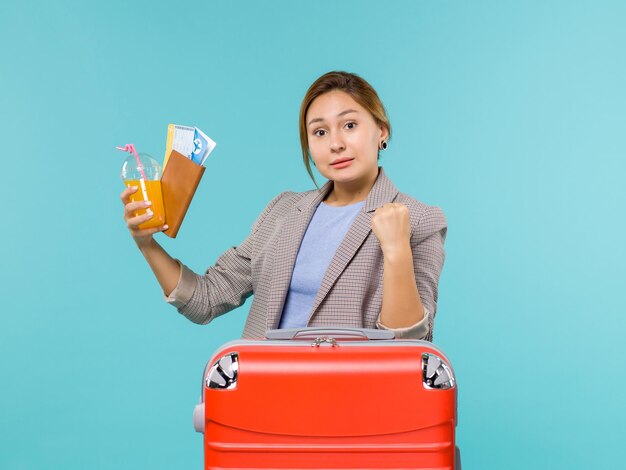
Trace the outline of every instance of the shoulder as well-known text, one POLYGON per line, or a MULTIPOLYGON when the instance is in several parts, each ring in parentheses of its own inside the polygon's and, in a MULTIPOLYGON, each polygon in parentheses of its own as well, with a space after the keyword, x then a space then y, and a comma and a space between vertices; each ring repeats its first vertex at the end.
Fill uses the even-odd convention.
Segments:
POLYGON ((437 206, 432 206, 420 201, 405 193, 399 192, 395 202, 404 204, 409 210, 412 233, 420 238, 428 236, 438 231, 447 229, 447 220, 442 208, 437 206))
POLYGON ((265 210, 277 213, 281 213, 289 210, 303 199, 313 195, 313 193, 317 193, 317 190, 312 190, 308 191, 302 192, 285 191, 274 197, 267 206, 265 210))
POLYGON ((294 205, 298 204, 302 199, 309 196, 317 190, 311 190, 303 192, 286 191, 282 192, 273 198, 267 205, 254 224, 253 231, 255 231, 263 224, 286 216, 290 212, 294 205))

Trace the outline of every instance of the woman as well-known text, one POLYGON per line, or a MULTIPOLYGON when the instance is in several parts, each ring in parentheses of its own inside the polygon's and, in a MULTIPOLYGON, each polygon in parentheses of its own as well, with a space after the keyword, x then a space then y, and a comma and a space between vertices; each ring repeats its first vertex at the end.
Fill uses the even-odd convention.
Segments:
POLYGON ((226 251, 204 275, 197 275, 179 261, 171 258, 151 236, 166 227, 142 230, 137 227, 151 215, 133 216, 135 211, 147 207, 143 202, 129 203, 133 189, 127 189, 120 195, 125 207, 124 218, 133 237, 152 269, 166 296, 166 300, 192 321, 203 324, 243 303, 250 294, 254 297, 243 333, 245 338, 262 337, 268 329, 303 326, 338 326, 391 329, 397 336, 431 340, 438 292, 438 282, 445 256, 443 247, 448 226, 441 208, 428 206, 398 191, 378 165, 379 151, 386 149, 391 129, 384 107, 374 89, 358 75, 342 72, 329 72, 314 82, 305 95, 300 112, 300 136, 304 163, 313 179, 310 160, 328 181, 322 188, 302 193, 283 192, 271 201, 253 225, 250 235, 242 244, 226 251))

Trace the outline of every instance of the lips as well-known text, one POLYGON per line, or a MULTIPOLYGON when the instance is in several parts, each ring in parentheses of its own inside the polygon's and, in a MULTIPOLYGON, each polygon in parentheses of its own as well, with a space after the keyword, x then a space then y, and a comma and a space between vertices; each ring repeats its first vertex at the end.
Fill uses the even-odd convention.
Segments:
POLYGON ((353 158, 341 158, 332 162, 331 165, 332 166, 336 167, 337 166, 347 166, 346 163, 349 162, 353 161, 353 158))

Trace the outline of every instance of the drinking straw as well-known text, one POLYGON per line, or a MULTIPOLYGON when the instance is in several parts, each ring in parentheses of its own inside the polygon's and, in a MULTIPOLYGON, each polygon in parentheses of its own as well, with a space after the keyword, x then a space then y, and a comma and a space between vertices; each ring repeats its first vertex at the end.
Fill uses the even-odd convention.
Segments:
MULTIPOLYGON (((127 144, 123 147, 115 147, 118 149, 130 153, 134 155, 136 159, 138 169, 141 175, 140 184, 144 200, 144 201, 148 201, 147 190, 145 184, 146 177, 143 166, 141 163, 140 159, 133 144, 127 144)), ((153 212, 148 208, 147 211, 149 213, 153 212)))

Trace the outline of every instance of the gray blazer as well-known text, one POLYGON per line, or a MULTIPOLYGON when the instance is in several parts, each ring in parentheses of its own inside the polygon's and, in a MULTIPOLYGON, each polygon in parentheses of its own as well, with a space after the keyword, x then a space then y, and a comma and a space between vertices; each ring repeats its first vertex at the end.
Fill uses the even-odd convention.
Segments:
MULTIPOLYGON (((216 317, 241 305, 250 295, 254 295, 243 333, 243 338, 259 338, 264 336, 266 331, 278 327, 300 243, 316 208, 330 191, 333 183, 329 181, 320 189, 300 193, 290 192, 281 193, 270 202, 255 222, 249 235, 239 246, 228 249, 204 275, 198 275, 181 263, 181 274, 177 287, 165 300, 191 321, 205 325, 216 317)), ((445 258, 444 248, 447 226, 445 216, 440 208, 426 205, 399 191, 380 167, 378 177, 363 206, 336 252, 323 278, 309 316, 308 326, 331 326, 388 329, 378 321, 382 303, 383 257, 379 242, 371 228, 371 221, 375 210, 387 202, 403 203, 409 208, 411 227, 411 246, 418 291, 426 312, 424 319, 413 326, 394 330, 397 337, 423 338, 432 341, 433 323, 437 307, 438 282, 445 258)))

